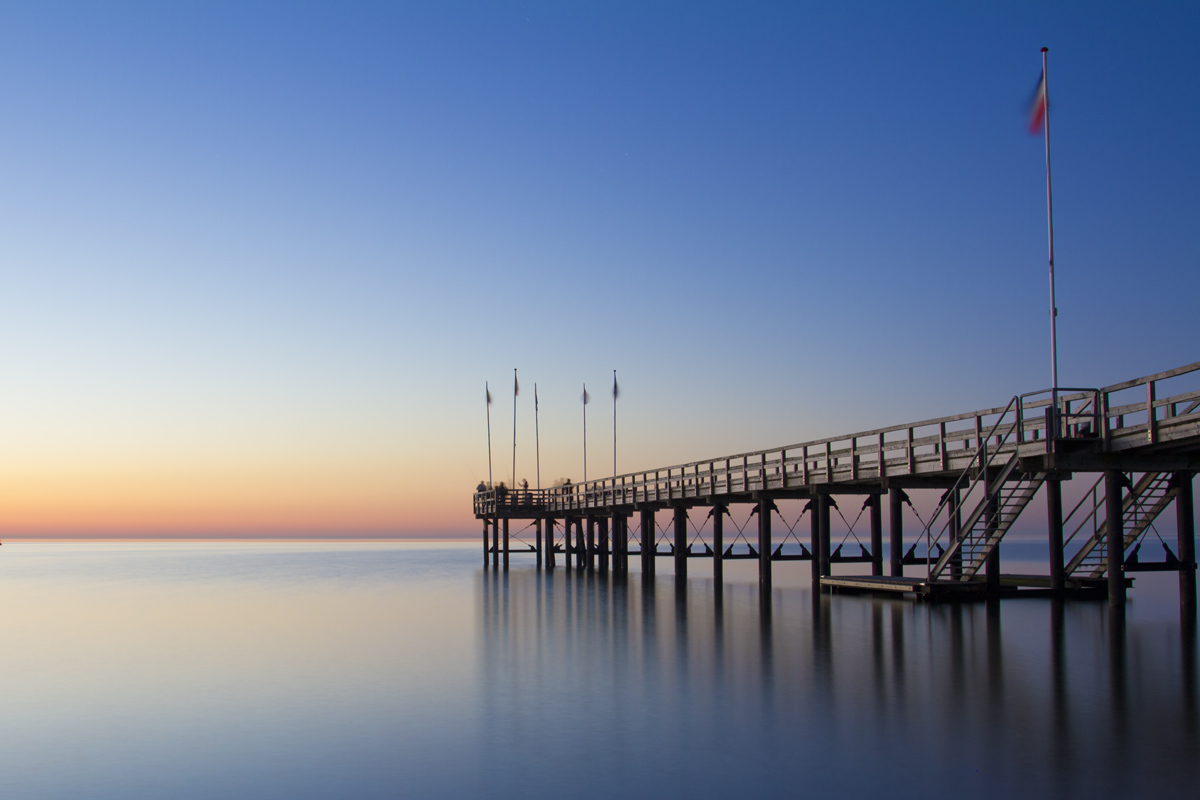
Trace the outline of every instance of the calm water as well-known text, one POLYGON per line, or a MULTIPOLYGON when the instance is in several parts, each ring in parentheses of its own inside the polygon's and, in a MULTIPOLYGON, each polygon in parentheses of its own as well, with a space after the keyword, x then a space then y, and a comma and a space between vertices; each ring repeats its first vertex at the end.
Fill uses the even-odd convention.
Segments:
MULTIPOLYGON (((669 574, 647 587, 637 575, 624 585, 560 570, 544 576, 522 561, 506 574, 484 570, 478 545, 362 544, 9 544, 0 547, 0 797, 435 797, 464 796, 534 797, 848 795, 897 790, 900 797, 1150 797, 1200 786, 1195 634, 1180 622, 1173 575, 1139 577, 1123 626, 1113 623, 1104 604, 1009 600, 1000 606, 934 606, 842 596, 816 603, 803 580, 808 564, 780 564, 769 614, 762 613, 751 565, 736 563, 720 597, 704 576, 678 592, 669 574)), ((697 575, 707 575, 707 562, 692 562, 697 575)))

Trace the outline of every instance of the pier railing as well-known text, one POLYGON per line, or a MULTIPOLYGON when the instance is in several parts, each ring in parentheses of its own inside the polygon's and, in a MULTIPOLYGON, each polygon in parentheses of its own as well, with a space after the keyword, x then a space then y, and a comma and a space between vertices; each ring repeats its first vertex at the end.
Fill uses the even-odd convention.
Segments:
POLYGON ((502 498, 496 488, 475 494, 476 515, 524 507, 558 514, 632 505, 742 496, 755 492, 810 488, 822 484, 875 483, 892 476, 964 472, 978 465, 984 439, 1008 412, 1019 419, 1014 435, 993 441, 989 459, 1018 450, 1022 455, 1049 452, 1065 440, 1090 440, 1099 451, 1114 451, 1163 443, 1200 434, 1200 362, 1099 389, 1058 389, 1056 405, 1049 389, 1017 397, 1015 413, 1011 405, 732 455, 540 490, 510 490, 502 498))

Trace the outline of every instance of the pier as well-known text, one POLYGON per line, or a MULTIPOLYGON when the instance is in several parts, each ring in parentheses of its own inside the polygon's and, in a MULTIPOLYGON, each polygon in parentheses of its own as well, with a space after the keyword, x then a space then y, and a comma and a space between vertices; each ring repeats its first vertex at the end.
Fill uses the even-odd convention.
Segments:
POLYGON ((982 410, 539 490, 489 489, 473 494, 474 515, 482 522, 484 563, 507 567, 514 553, 532 554, 541 568, 571 568, 624 574, 635 557, 643 574, 653 576, 657 559, 672 559, 677 579, 686 580, 691 559, 710 559, 715 582, 722 582, 725 560, 755 559, 762 591, 769 592, 776 563, 807 560, 814 588, 836 592, 877 592, 937 601, 1024 594, 1107 598, 1113 605, 1122 605, 1136 572, 1177 571, 1182 605, 1196 607, 1196 578, 1193 477, 1200 468, 1200 361, 1102 388, 1060 388, 1013 396, 1006 404, 982 410), (1001 568, 999 544, 1039 493, 1044 496, 1049 562, 1048 575, 1005 574, 1001 568), (840 497, 846 506, 860 501, 870 539, 848 552, 845 543, 831 548, 830 519, 840 497), (904 507, 917 492, 937 492, 937 507, 920 529, 904 530, 904 507), (1151 557, 1147 539, 1155 521, 1171 507, 1175 514, 1176 540, 1151 557), (1063 483, 1086 481, 1082 497, 1072 508, 1063 509, 1063 483), (801 518, 791 523, 780 511, 776 501, 804 501, 801 518), (836 575, 835 566, 848 563, 870 564, 870 575, 836 575), (512 523, 533 529, 533 543, 514 546, 512 523), (692 535, 711 519, 709 541, 692 535), (890 556, 884 564, 884 507, 890 556), (807 537, 796 531, 807 518, 807 537))

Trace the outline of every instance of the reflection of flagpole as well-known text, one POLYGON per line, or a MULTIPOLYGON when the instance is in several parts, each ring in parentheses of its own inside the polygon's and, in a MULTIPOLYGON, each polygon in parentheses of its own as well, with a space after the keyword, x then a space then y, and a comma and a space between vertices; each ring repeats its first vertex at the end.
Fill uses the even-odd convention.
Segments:
POLYGON ((583 408, 583 483, 586 484, 586 465, 587 461, 586 454, 586 405, 588 404, 589 398, 586 388, 586 383, 583 383, 583 390, 582 398, 583 408))
POLYGON ((519 393, 519 384, 517 378, 517 369, 514 367, 514 405, 513 428, 513 465, 511 477, 511 487, 514 491, 517 488, 515 478, 516 439, 517 402, 516 399, 519 393))
POLYGON ((535 383, 535 456, 537 489, 540 490, 540 441, 538 417, 538 405, 537 384, 535 383))
POLYGON ((492 474, 492 453, 490 429, 490 412, 491 398, 489 388, 485 380, 485 389, 487 409, 488 448, 488 463, 489 467, 488 484, 489 488, 492 488, 493 475, 492 474))
POLYGON ((616 486, 617 466, 617 409, 618 387, 616 375, 616 371, 614 368, 613 397, 613 462, 614 490, 616 486))

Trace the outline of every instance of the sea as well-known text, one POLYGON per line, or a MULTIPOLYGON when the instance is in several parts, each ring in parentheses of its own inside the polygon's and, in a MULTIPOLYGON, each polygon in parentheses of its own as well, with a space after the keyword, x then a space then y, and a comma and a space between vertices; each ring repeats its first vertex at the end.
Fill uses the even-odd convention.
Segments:
MULTIPOLYGON (((478 542, 6 542, 0 549, 0 798, 728 798, 732 797, 1115 798, 1200 797, 1200 728, 1195 617, 1181 612, 1175 573, 1139 574, 1123 614, 1111 612, 1105 601, 1016 598, 993 603, 935 604, 869 596, 813 594, 803 561, 776 564, 773 592, 761 598, 752 562, 728 562, 724 585, 714 586, 708 560, 692 559, 689 580, 676 581, 665 558, 655 578, 535 568, 531 554, 514 555, 507 571, 486 565, 478 542)), ((1019 548, 1004 567, 1020 571, 1019 548)))

